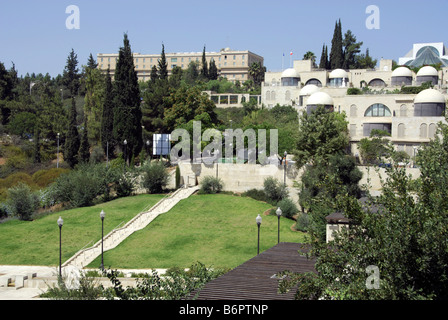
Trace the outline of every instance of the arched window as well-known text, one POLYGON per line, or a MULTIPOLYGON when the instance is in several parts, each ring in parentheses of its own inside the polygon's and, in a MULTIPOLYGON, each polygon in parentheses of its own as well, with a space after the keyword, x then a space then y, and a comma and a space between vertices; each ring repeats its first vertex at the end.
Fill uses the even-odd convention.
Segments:
POLYGON ((386 86, 386 84, 382 79, 376 78, 374 79, 369 82, 369 86, 373 86, 382 87, 386 86))
POLYGON ((366 117, 390 117, 391 115, 391 113, 388 107, 382 104, 373 104, 367 109, 364 115, 366 117))
POLYGON ((275 100, 276 96, 275 98, 275 91, 272 91, 271 94, 271 100, 275 100))
POLYGON ((400 108, 400 117, 406 117, 407 115, 407 109, 406 105, 401 105, 400 108))
POLYGON ((435 137, 436 131, 436 124, 433 123, 429 125, 428 138, 433 139, 435 137))
POLYGON ((289 90, 288 89, 285 93, 285 100, 288 101, 291 99, 291 95, 289 90))
POLYGON ((398 138, 404 138, 405 136, 405 125, 402 123, 401 122, 398 126, 398 138))
POLYGON ((424 123, 420 125, 420 138, 427 138, 427 124, 424 123))
POLYGON ((271 98, 271 96, 270 91, 266 91, 266 99, 268 102, 271 98))
POLYGON ((320 80, 313 78, 314 79, 309 79, 306 83, 305 85, 313 84, 319 87, 322 87, 322 84, 320 80))

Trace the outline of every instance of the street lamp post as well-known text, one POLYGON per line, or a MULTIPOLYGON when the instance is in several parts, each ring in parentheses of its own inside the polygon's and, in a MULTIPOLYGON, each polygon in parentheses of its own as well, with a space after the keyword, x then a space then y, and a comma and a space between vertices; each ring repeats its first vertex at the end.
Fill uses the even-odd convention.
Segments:
POLYGON ((276 214, 278 218, 278 244, 280 241, 280 218, 282 214, 282 211, 280 207, 278 207, 277 211, 276 209, 276 214))
POLYGON ((61 245, 61 233, 63 224, 63 220, 60 216, 59 219, 58 218, 57 223, 59 227, 59 276, 61 280, 62 278, 62 262, 61 245))
POLYGON ((60 133, 57 133, 57 168, 59 168, 59 143, 60 133))
POLYGON ((259 254, 260 244, 260 227, 262 220, 262 218, 259 213, 257 217, 256 216, 256 221, 258 228, 258 242, 257 251, 257 255, 259 254))
POLYGON ((285 151, 284 154, 284 186, 286 186, 286 171, 287 167, 286 163, 287 151, 285 151))
POLYGON ((104 230, 104 222, 105 214, 104 210, 101 210, 100 215, 100 216, 102 223, 102 227, 101 248, 101 267, 100 265, 101 270, 104 270, 103 250, 103 246, 104 230))
POLYGON ((123 167, 125 171, 126 162, 126 158, 127 140, 125 139, 123 143, 124 143, 124 163, 123 167))
POLYGON ((148 139, 146 142, 146 148, 147 158, 149 155, 149 148, 150 142, 148 139))

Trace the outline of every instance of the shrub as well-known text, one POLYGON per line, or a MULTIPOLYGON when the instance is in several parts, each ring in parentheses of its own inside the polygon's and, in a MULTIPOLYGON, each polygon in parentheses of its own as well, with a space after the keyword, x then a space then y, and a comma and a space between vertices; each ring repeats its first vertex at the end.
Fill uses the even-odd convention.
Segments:
POLYGON ((281 200, 287 198, 288 194, 288 192, 286 188, 286 186, 276 179, 272 177, 269 177, 264 180, 264 193, 265 191, 267 198, 268 196, 269 203, 275 205, 281 200))
POLYGON ((143 170, 142 183, 142 187, 146 189, 148 193, 161 193, 168 183, 169 179, 169 176, 163 163, 161 162, 153 162, 144 166, 143 170))
POLYGON ((310 219, 307 213, 301 213, 297 218, 297 219, 295 227, 296 230, 304 232, 308 232, 309 230, 310 223, 310 219))
POLYGON ((242 196, 249 197, 259 201, 269 202, 269 199, 264 191, 265 190, 255 189, 250 189, 242 194, 242 196))
POLYGON ((219 193, 223 188, 223 183, 221 179, 216 177, 210 176, 205 176, 202 181, 201 184, 200 193, 211 194, 219 193))
POLYGON ((179 166, 176 167, 175 176, 175 182, 176 186, 175 186, 177 190, 180 186, 180 181, 181 179, 180 170, 179 166))
POLYGON ((281 208, 282 212, 282 216, 286 217, 287 218, 292 218, 298 212, 298 208, 297 207, 291 199, 287 198, 286 198, 284 199, 283 199, 277 203, 277 206, 281 208))
POLYGON ((31 191, 30 187, 24 183, 20 183, 16 186, 8 189, 8 198, 7 203, 13 216, 17 216, 21 220, 30 220, 32 215, 38 207, 39 203, 39 199, 37 195, 31 191))

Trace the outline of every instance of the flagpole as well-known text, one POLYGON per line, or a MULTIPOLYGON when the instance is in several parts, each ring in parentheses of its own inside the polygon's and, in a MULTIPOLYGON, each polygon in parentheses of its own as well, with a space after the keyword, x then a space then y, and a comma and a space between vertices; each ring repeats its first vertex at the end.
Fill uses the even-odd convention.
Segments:
POLYGON ((283 52, 282 57, 282 69, 281 69, 283 72, 284 68, 284 55, 285 55, 283 52))

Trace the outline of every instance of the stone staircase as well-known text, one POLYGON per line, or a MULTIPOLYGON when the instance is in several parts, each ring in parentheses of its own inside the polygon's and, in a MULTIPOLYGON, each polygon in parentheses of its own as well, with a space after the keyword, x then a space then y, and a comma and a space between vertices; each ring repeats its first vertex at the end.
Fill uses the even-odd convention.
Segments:
MULTIPOLYGON (((103 238, 103 251, 111 250, 120 244, 125 239, 133 233, 144 228, 159 215, 167 212, 172 208, 180 201, 187 198, 199 189, 199 186, 180 188, 169 194, 148 210, 144 210, 128 222, 122 227, 113 230, 103 238)), ((64 263, 61 267, 74 267, 81 269, 85 267, 101 254, 101 240, 100 240, 90 248, 82 249, 64 263)))

